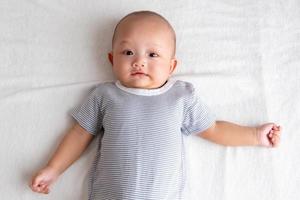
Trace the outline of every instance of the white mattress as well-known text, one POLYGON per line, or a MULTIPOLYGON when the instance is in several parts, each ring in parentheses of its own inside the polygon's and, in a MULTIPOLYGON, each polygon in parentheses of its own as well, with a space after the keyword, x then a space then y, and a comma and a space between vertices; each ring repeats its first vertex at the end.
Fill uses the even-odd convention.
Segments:
POLYGON ((300 3, 296 0, 251 1, 225 0, 158 1, 108 0, 97 1, 37 0, 19 1, 15 0, 3 0, 0 4, 0 148, 0 189, 1 199, 22 200, 50 199, 57 200, 84 200, 87 192, 87 172, 95 152, 93 143, 82 158, 66 171, 54 186, 52 192, 46 196, 32 193, 27 185, 31 175, 45 164, 72 122, 68 112, 83 99, 93 85, 113 79, 111 68, 106 56, 110 49, 110 41, 115 23, 124 15, 135 10, 152 10, 161 13, 172 23, 177 33, 177 56, 180 62, 174 78, 186 80, 194 83, 198 92, 215 113, 220 120, 226 120, 245 125, 256 125, 271 121, 278 123, 283 127, 282 142, 281 147, 274 149, 251 147, 222 147, 192 136, 186 139, 188 158, 188 172, 189 178, 187 190, 189 200, 300 200, 300 135, 299 130, 300 106, 300 3))

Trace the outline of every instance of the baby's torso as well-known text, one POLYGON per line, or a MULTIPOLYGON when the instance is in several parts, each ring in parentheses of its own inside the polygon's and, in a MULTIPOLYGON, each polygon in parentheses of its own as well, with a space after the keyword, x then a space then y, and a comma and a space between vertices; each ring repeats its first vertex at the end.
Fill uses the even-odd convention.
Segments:
MULTIPOLYGON (((94 175, 95 181, 92 187, 101 194, 107 194, 106 198, 127 199, 177 199, 180 191, 182 190, 184 176, 182 166, 184 157, 182 153, 183 149, 183 136, 181 129, 183 118, 183 100, 180 95, 176 95, 176 91, 171 90, 161 95, 149 96, 136 95, 112 89, 109 89, 105 94, 101 103, 101 107, 103 115, 103 127, 104 133, 102 139, 97 165, 94 175), (118 192, 112 192, 111 188, 118 188, 118 192)), ((116 87, 112 85, 108 87, 116 87)))
POLYGON ((195 94, 193 86, 189 83, 181 81, 168 81, 162 88, 148 90, 144 89, 126 88, 119 83, 104 83, 97 86, 83 103, 73 110, 72 115, 83 128, 94 135, 102 133, 102 137, 98 137, 98 149, 95 161, 90 172, 89 191, 89 200, 115 199, 120 200, 130 199, 135 200, 147 199, 160 200, 174 200, 181 199, 185 181, 184 136, 201 132, 211 126, 215 120, 214 116, 195 94))

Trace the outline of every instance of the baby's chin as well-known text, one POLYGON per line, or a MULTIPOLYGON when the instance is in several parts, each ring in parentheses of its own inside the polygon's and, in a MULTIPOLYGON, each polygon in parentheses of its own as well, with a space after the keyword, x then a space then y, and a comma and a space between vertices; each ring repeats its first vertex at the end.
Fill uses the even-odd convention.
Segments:
POLYGON ((122 85, 129 88, 146 89, 156 89, 162 86, 165 83, 153 83, 149 81, 137 80, 133 80, 135 81, 130 81, 124 82, 120 81, 122 85))

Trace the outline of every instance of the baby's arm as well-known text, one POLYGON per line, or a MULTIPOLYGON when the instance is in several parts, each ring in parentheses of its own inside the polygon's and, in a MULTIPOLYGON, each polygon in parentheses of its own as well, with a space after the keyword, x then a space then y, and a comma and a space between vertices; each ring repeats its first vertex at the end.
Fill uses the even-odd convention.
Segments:
POLYGON ((222 121, 217 121, 213 126, 203 132, 198 134, 201 138, 207 139, 218 144, 229 146, 240 146, 259 145, 267 147, 275 147, 279 144, 281 128, 273 123, 264 124, 260 126, 256 127, 252 127, 242 126, 228 122, 222 121))
POLYGON ((33 176, 30 185, 31 189, 35 192, 44 193, 46 194, 49 193, 49 187, 73 162, 77 160, 87 147, 90 143, 93 138, 93 135, 89 133, 84 129, 77 123, 76 123, 74 127, 66 134, 56 151, 48 163, 45 168, 41 169, 37 174, 33 176))

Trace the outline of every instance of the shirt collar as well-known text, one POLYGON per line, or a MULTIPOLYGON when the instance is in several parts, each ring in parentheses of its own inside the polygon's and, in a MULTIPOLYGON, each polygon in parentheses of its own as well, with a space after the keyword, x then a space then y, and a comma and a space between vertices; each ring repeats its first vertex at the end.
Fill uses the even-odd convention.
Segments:
POLYGON ((126 87, 123 85, 121 83, 118 79, 115 83, 115 84, 118 88, 126 92, 137 95, 144 96, 153 96, 162 94, 169 90, 174 84, 176 81, 177 80, 169 79, 162 87, 153 89, 134 88, 130 88, 126 87))

